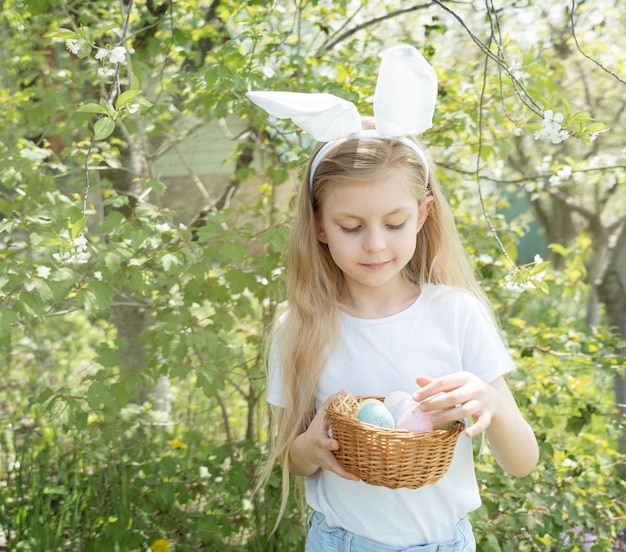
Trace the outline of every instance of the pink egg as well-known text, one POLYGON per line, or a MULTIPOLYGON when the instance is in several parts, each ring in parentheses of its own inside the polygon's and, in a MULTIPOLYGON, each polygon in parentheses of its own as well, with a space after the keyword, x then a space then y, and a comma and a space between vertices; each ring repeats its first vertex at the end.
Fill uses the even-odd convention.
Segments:
POLYGON ((396 425, 396 429, 404 429, 416 432, 429 431, 433 431, 433 425, 429 413, 421 411, 419 403, 415 403, 415 405, 405 411, 400 417, 396 425))

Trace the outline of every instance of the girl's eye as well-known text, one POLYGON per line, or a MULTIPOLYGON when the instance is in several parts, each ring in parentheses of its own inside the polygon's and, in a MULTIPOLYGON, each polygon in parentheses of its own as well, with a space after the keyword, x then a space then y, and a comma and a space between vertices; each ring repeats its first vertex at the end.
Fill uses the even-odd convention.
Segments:
POLYGON ((355 227, 349 227, 351 228, 341 226, 341 231, 347 234, 353 234, 357 232, 361 229, 361 226, 360 225, 355 227))
POLYGON ((387 227, 391 230, 399 230, 403 228, 406 222, 407 221, 404 221, 398 224, 388 224, 387 227))

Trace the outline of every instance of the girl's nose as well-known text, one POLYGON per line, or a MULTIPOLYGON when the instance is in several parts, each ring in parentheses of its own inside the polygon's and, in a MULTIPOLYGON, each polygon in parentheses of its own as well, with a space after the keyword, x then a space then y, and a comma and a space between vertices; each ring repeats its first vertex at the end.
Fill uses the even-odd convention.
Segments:
POLYGON ((367 233, 364 244, 364 248, 366 252, 370 253, 374 253, 382 251, 386 248, 386 243, 384 237, 380 231, 374 230, 369 230, 367 233))

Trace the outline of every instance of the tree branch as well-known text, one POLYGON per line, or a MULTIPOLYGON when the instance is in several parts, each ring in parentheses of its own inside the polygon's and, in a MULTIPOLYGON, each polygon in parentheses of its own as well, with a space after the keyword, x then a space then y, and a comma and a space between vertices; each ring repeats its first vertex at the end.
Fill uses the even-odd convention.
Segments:
POLYGON ((503 60, 492 52, 490 48, 473 33, 462 18, 440 0, 432 0, 434 4, 438 5, 442 9, 453 17, 462 27, 487 58, 492 60, 502 69, 506 72, 513 82, 515 92, 522 103, 529 109, 536 114, 541 116, 542 112, 541 107, 536 103, 532 97, 526 90, 523 84, 517 79, 503 60))
POLYGON ((621 83, 626 85, 626 81, 621 78, 615 73, 606 67, 601 63, 591 56, 584 51, 580 45, 575 29, 574 15, 576 8, 576 0, 572 0, 572 7, 570 13, 570 23, 572 35, 576 46, 579 52, 586 58, 596 65, 605 72, 613 77, 621 83))
MULTIPOLYGON (((83 202, 82 213, 85 218, 87 212, 87 205, 90 188, 90 181, 89 174, 92 151, 95 144, 96 135, 94 130, 87 151, 84 163, 85 185, 83 196, 83 202)), ((120 79, 119 75, 122 64, 118 63, 115 71, 115 75, 106 99, 107 103, 111 103, 117 94, 118 98, 121 91, 120 79)), ((133 8, 134 0, 129 0, 121 38, 118 44, 123 45, 127 41, 128 34, 130 15, 133 8)))
POLYGON ((330 50, 333 48, 339 43, 360 31, 383 21, 394 18, 401 15, 430 7, 429 3, 424 4, 420 4, 407 8, 405 8, 389 12, 384 15, 364 22, 348 30, 331 40, 327 42, 320 48, 316 54, 318 58, 323 50, 330 50))

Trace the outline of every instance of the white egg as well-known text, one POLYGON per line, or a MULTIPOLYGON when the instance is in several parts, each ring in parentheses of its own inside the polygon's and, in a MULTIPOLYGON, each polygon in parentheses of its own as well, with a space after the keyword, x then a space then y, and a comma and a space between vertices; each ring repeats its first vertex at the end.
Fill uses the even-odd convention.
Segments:
POLYGON ((411 400, 412 396, 408 393, 403 391, 393 391, 386 396, 384 400, 384 404, 392 413, 395 406, 402 401, 407 399, 411 400))
POLYGON ((357 419, 366 423, 385 428, 392 429, 394 428, 394 421, 390 412, 381 401, 376 400, 374 401, 369 401, 361 407, 357 413, 357 419))
POLYGON ((411 395, 408 393, 401 391, 395 391, 389 394, 388 394, 384 401, 384 404, 390 412, 394 420, 394 425, 397 425, 400 416, 409 408, 415 405, 411 395))

